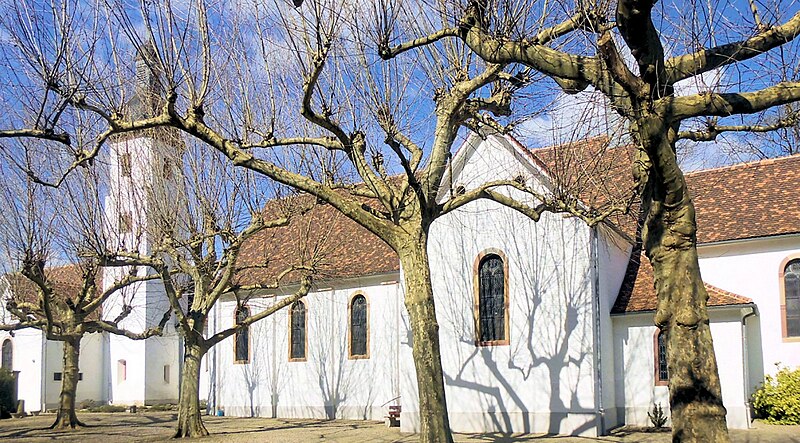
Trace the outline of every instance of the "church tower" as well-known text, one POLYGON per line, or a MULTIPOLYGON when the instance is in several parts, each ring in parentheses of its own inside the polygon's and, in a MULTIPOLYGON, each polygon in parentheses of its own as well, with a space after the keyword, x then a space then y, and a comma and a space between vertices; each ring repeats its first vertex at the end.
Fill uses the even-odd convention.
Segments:
MULTIPOLYGON (((109 223, 106 229, 109 241, 121 250, 149 254, 158 241, 174 232, 180 211, 178 194, 182 157, 184 150, 180 135, 165 127, 116 135, 110 142, 108 195, 105 201, 105 209, 109 223)), ((137 341, 111 334, 108 338, 106 377, 109 401, 115 404, 152 404, 178 401, 180 340, 171 321, 167 325, 163 336, 137 341)), ((170 308, 161 279, 156 279, 132 285, 110 297, 104 306, 103 316, 112 321, 124 310, 131 311, 118 325, 136 333, 157 325, 170 308)), ((148 41, 136 53, 134 96, 128 101, 126 110, 132 121, 150 117, 159 113, 164 102, 163 75, 154 45, 148 41)), ((105 269, 104 283, 106 287, 125 275, 135 273, 140 276, 153 271, 142 266, 136 269, 114 268, 105 269)))

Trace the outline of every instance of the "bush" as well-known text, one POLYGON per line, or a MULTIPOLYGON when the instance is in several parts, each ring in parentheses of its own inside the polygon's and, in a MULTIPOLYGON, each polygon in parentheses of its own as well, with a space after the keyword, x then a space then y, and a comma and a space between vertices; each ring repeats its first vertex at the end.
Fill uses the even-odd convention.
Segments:
POLYGON ((667 420, 667 416, 664 414, 663 409, 660 403, 653 405, 652 412, 648 412, 648 417, 655 428, 660 429, 666 424, 667 420))
POLYGON ((127 407, 122 405, 102 405, 98 406, 89 408, 89 412, 98 413, 110 413, 123 412, 127 410, 127 407))
POLYGON ((753 393, 751 401, 756 418, 760 418, 770 423, 779 424, 795 425, 800 424, 800 368, 792 370, 786 367, 780 368, 775 377, 767 375, 761 387, 753 393))
POLYGON ((92 399, 87 399, 78 403, 76 407, 77 409, 82 410, 90 409, 98 406, 98 403, 92 399))
POLYGON ((0 368, 0 418, 5 418, 10 417, 10 413, 16 412, 16 407, 15 400, 13 397, 13 393, 15 382, 15 378, 12 372, 7 368, 0 368))
POLYGON ((176 405, 165 403, 167 404, 158 404, 150 406, 146 409, 149 411, 169 411, 176 410, 177 406, 176 405))

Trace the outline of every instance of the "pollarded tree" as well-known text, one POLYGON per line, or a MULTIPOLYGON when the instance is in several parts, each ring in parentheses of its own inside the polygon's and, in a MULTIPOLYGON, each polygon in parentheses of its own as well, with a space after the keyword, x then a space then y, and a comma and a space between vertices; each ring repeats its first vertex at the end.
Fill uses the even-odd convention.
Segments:
POLYGON ((114 242, 108 240, 103 209, 99 203, 96 177, 77 177, 89 182, 75 185, 75 176, 64 185, 63 195, 56 197, 25 179, 14 180, 14 170, 4 168, 6 186, 2 198, 4 212, 0 238, 14 271, 4 275, 3 320, 0 329, 10 331, 26 328, 40 329, 46 339, 62 343, 63 366, 58 411, 52 428, 73 428, 84 425, 77 418, 75 406, 78 381, 81 340, 88 334, 105 332, 140 340, 161 334, 171 314, 166 311, 158 325, 136 333, 123 328, 118 325, 138 308, 127 303, 114 319, 105 319, 102 314, 104 304, 112 297, 121 296, 124 301, 131 298, 125 294, 137 283, 158 278, 154 275, 121 274, 117 279, 104 284, 104 271, 111 267, 125 265, 107 252, 114 242), (71 264, 47 267, 48 262, 71 264))
MULTIPOLYGON (((533 189, 523 181, 497 179, 468 190, 445 192, 442 183, 459 136, 471 131, 481 136, 510 129, 496 120, 509 116, 512 96, 529 78, 511 72, 507 63, 482 63, 462 43, 433 47, 416 61, 381 61, 377 48, 396 15, 383 15, 381 8, 330 0, 314 0, 294 9, 282 3, 269 6, 259 3, 235 10, 199 2, 177 6, 170 3, 142 2, 138 13, 113 5, 86 22, 123 32, 65 31, 55 37, 58 44, 6 27, 16 45, 10 63, 23 67, 16 75, 37 86, 18 90, 31 96, 14 100, 21 115, 9 115, 2 136, 18 139, 35 137, 63 147, 75 157, 67 171, 88 165, 111 135, 159 127, 181 131, 227 157, 228 162, 304 192, 328 204, 381 238, 398 254, 403 271, 406 308, 409 314, 420 404, 420 440, 426 442, 452 442, 445 397, 434 296, 431 285, 427 246, 430 225, 438 218, 478 199, 490 199, 538 219, 546 211, 571 213, 591 225, 630 207, 631 195, 608 201, 600 208, 588 208, 578 203, 573 189, 555 186, 550 190, 533 189), (165 100, 149 115, 138 115, 125 108, 125 72, 131 73, 120 47, 142 45, 141 40, 153 41, 153 56, 142 60, 164 74, 165 100), (36 63, 22 63, 34 56, 36 63), (91 128, 80 121, 95 122, 91 128)), ((188 254, 169 253, 177 246, 166 243, 154 249, 183 263, 195 286, 190 311, 178 313, 180 327, 197 338, 196 318, 207 314, 214 301, 228 288, 230 272, 213 273, 220 263, 231 263, 240 242, 237 235, 213 234, 214 223, 201 212, 195 232, 183 246, 188 254), (215 238, 229 243, 221 252, 215 238)), ((203 430, 181 417, 178 434, 203 434, 203 430)), ((165 280, 175 310, 181 297, 179 286, 165 280)), ((28 170, 37 180, 58 183, 33 170, 28 170)))
POLYGON ((707 294, 701 280, 696 249, 696 219, 691 196, 676 156, 676 143, 683 139, 700 141, 713 140, 721 133, 770 131, 796 126, 797 120, 793 112, 781 112, 783 106, 800 100, 800 84, 797 80, 795 39, 800 32, 800 13, 795 2, 777 2, 767 10, 758 2, 657 2, 649 0, 551 2, 527 2, 511 0, 474 0, 442 3, 431 10, 408 17, 410 5, 394 4, 384 15, 405 14, 405 21, 416 23, 408 38, 393 29, 385 34, 380 55, 390 60, 409 50, 421 50, 450 39, 462 42, 487 63, 515 64, 524 71, 548 75, 564 92, 571 94, 590 88, 605 97, 610 108, 628 124, 630 135, 639 151, 632 173, 641 191, 645 222, 642 234, 646 253, 654 267, 658 305, 655 322, 667 335, 670 397, 674 441, 728 441, 725 414, 706 308, 707 294), (676 92, 682 81, 694 82, 696 93, 676 92), (719 84, 706 81, 713 73, 723 78, 719 84), (437 17, 436 26, 430 26, 430 17, 437 17))

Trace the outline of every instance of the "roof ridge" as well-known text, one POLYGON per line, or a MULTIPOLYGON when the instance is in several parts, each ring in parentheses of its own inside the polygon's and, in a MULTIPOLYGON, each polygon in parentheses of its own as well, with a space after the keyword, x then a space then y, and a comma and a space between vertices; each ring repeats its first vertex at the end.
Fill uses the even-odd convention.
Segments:
POLYGON ((792 154, 793 155, 774 157, 765 159, 743 162, 722 166, 686 172, 684 176, 694 176, 701 175, 705 173, 709 173, 718 172, 724 170, 731 170, 752 168, 769 165, 785 161, 800 160, 800 153, 792 154))

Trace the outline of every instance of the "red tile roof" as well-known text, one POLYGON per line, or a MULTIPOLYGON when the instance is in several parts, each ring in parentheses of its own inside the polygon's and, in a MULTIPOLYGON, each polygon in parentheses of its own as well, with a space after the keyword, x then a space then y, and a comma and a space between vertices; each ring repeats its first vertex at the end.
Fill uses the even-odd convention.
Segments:
MULTIPOLYGON (((649 261, 644 254, 632 254, 626 274, 611 313, 616 314, 632 312, 654 311, 657 307, 657 299, 654 288, 654 278, 653 269, 649 261)), ((705 287, 709 295, 708 306, 719 306, 738 305, 752 303, 751 299, 729 292, 705 283, 705 287)))
MULTIPOLYGON (((281 272, 292 265, 314 263, 317 271, 314 278, 318 281, 351 278, 385 273, 399 270, 399 259, 396 254, 387 244, 363 227, 354 222, 329 205, 316 205, 307 213, 292 217, 288 226, 264 230, 243 244, 238 261, 237 283, 243 285, 272 283, 281 272)), ((284 284, 299 281, 298 274, 289 274, 280 282, 284 284)))
MULTIPOLYGON (((84 280, 83 269, 77 264, 45 268, 45 275, 54 289, 53 298, 59 300, 70 300, 81 295, 84 280)), ((10 290, 11 299, 21 302, 39 304, 38 286, 26 277, 19 273, 5 274, 10 290)), ((96 296, 100 294, 102 282, 101 272, 96 275, 96 296)), ((99 318, 101 307, 89 315, 89 319, 99 318)))
POLYGON ((800 188, 800 154, 792 156, 741 164, 727 167, 698 171, 686 175, 687 183, 695 201, 698 227, 697 243, 704 243, 796 233, 800 232, 800 206, 798 196, 800 188))

